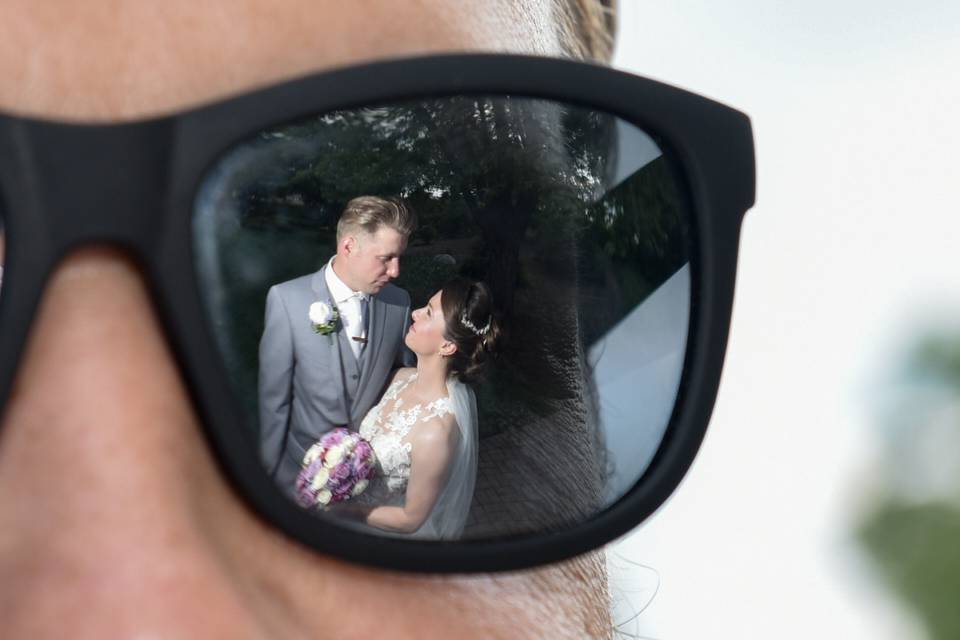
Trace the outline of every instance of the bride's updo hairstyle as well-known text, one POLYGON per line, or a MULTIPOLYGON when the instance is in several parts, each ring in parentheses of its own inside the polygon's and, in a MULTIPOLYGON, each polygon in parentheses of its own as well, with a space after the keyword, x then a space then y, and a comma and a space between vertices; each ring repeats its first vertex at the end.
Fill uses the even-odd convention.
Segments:
POLYGON ((489 358, 494 352, 501 334, 501 328, 496 317, 491 293, 489 287, 483 283, 461 278, 457 278, 445 284, 441 290, 441 304, 446 326, 446 338, 457 346, 456 352, 449 358, 448 373, 455 376, 460 382, 469 383, 478 380, 489 358))

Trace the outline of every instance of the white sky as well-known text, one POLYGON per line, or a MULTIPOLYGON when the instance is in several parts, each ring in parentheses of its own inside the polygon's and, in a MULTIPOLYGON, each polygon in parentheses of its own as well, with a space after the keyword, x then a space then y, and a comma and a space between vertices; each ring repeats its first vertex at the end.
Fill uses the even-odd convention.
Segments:
POLYGON ((615 66, 695 91, 745 111, 753 118, 758 164, 758 205, 748 214, 742 236, 737 295, 724 378, 706 442, 686 480, 663 509, 611 549, 617 567, 639 562, 652 570, 614 570, 614 589, 642 607, 659 580, 659 591, 629 631, 657 639, 744 638, 831 638, 883 640, 923 638, 918 625, 885 590, 851 540, 851 527, 870 487, 882 443, 874 383, 897 369, 896 355, 910 336, 933 319, 960 324, 960 73, 960 2, 824 1, 744 0, 728 3, 705 0, 621 0, 621 31, 615 66))

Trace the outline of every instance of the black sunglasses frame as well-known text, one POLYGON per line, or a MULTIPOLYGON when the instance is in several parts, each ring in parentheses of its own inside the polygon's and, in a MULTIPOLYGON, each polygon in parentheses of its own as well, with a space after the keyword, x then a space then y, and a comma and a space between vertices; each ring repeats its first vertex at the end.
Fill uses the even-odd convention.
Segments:
POLYGON ((0 307, 0 396, 5 406, 43 286, 58 262, 72 250, 85 244, 115 245, 129 252, 142 268, 160 318, 222 470, 256 512, 290 536, 319 551, 359 563, 415 572, 458 572, 512 570, 549 563, 594 549, 626 533, 655 511, 675 489, 692 462, 705 433, 718 388, 731 315, 740 228, 744 214, 754 203, 754 153, 750 122, 744 114, 710 100, 661 83, 590 64, 535 57, 479 54, 404 59, 336 70, 288 82, 170 116, 118 124, 61 123, 0 114, 0 211, 6 210, 7 258, 0 307), (457 95, 504 94, 564 102, 612 113, 654 135, 683 173, 694 218, 691 324, 679 396, 662 445, 644 475, 624 497, 589 520, 565 530, 487 541, 429 542, 368 535, 310 516, 285 498, 263 471, 256 442, 250 440, 211 332, 194 271, 192 228, 196 194, 206 173, 222 153, 260 131, 323 112, 388 102, 457 95))

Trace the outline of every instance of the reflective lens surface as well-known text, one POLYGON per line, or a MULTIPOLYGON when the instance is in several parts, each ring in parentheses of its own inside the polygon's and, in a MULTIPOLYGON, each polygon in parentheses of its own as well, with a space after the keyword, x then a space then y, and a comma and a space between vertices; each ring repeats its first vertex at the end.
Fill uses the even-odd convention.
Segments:
POLYGON ((2 295, 2 288, 4 272, 4 268, 6 263, 6 206, 1 195, 0 198, 0 295, 2 295))
POLYGON ((666 150, 648 133, 612 115, 540 99, 500 96, 459 96, 332 112, 265 131, 231 150, 209 171, 195 205, 194 240, 196 267, 212 330, 247 422, 243 425, 260 444, 264 470, 285 494, 318 517, 390 536, 454 539, 486 539, 562 529, 583 521, 612 504, 640 480, 662 442, 674 408, 685 358, 691 302, 692 221, 683 183, 666 150), (388 225, 336 235, 346 204, 358 196, 397 198, 417 214, 418 226, 406 241, 388 225), (435 373, 454 360, 449 344, 471 358, 482 351, 484 372, 468 385, 446 384, 435 373), (474 282, 481 282, 494 316, 480 307, 474 282), (470 300, 457 304, 450 281, 458 279, 470 300), (343 254, 343 237, 356 237, 349 255, 343 254), (450 333, 467 335, 458 348, 450 333), (414 368, 394 370, 405 361, 414 368))

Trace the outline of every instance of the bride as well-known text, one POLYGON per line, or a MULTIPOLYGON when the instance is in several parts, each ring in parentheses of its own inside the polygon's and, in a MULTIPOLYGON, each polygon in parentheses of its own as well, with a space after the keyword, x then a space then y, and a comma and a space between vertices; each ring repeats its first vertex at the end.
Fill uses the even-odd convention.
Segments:
POLYGON ((493 312, 492 297, 486 284, 456 278, 431 297, 427 305, 412 312, 412 322, 404 341, 417 357, 417 367, 396 370, 382 398, 364 417, 358 433, 371 443, 377 458, 377 472, 367 491, 335 510, 334 514, 346 512, 373 527, 398 534, 431 539, 456 539, 464 528, 472 498, 477 468, 477 413, 474 393, 466 384, 476 379, 501 334, 493 312))

